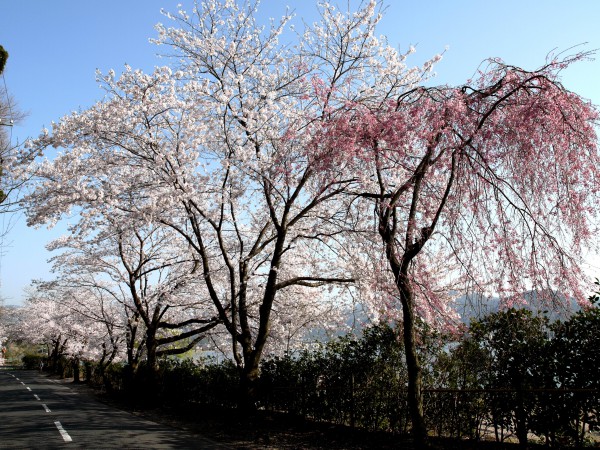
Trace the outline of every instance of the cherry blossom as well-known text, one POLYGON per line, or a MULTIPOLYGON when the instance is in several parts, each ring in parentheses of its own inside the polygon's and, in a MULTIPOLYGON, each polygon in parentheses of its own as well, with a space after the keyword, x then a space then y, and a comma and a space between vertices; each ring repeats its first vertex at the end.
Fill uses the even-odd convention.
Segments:
MULTIPOLYGON (((425 439, 420 388, 420 370, 414 347, 416 318, 448 317, 447 305, 450 291, 456 296, 467 294, 499 295, 507 307, 523 300, 522 293, 530 289, 550 308, 571 297, 586 305, 585 289, 589 284, 581 269, 582 251, 595 245, 599 215, 600 161, 595 130, 599 115, 594 105, 562 87, 558 74, 569 65, 590 55, 584 53, 563 59, 551 59, 544 67, 531 72, 491 59, 477 79, 459 87, 418 87, 402 92, 391 92, 385 98, 352 100, 316 125, 313 145, 306 150, 326 178, 337 175, 342 167, 351 173, 360 173, 354 204, 357 218, 371 209, 382 251, 388 263, 401 307, 409 374, 410 406, 416 438, 425 439), (440 262, 447 270, 439 270, 440 262)), ((363 235, 372 218, 367 215, 363 235)))

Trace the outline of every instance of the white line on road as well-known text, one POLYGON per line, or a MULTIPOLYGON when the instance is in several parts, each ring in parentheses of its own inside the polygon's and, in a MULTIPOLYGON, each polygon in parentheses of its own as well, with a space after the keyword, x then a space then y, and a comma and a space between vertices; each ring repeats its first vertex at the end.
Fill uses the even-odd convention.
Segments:
POLYGON ((29 387, 27 387, 27 390, 31 391, 31 388, 29 387))
POLYGON ((21 384, 24 385, 25 385, 25 383, 21 381, 21 384))
POLYGON ((56 426, 64 441, 66 442, 70 442, 73 440, 72 439, 69 435, 64 429, 59 421, 55 421, 54 423, 56 426))
POLYGON ((51 412, 51 411, 47 406, 46 404, 42 404, 43 407, 47 413, 51 412))
POLYGON ((34 394, 34 397, 37 398, 35 399, 39 401, 40 399, 38 395, 34 394))

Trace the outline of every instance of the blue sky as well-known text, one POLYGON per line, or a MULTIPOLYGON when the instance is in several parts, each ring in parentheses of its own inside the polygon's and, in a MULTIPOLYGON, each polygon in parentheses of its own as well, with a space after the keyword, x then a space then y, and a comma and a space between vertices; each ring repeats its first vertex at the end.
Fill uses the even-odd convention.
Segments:
MULTIPOLYGON (((175 11, 178 3, 190 5, 188 0, 105 0, 99 3, 80 0, 5 0, 0 5, 0 42, 10 54, 3 81, 23 111, 28 113, 26 120, 12 130, 13 142, 22 142, 71 111, 90 106, 103 96, 95 81, 95 69, 121 71, 125 64, 148 71, 168 61, 155 57, 159 49, 147 41, 156 35, 153 27, 158 22, 168 23, 159 10, 175 11)), ((548 53, 556 49, 562 51, 579 44, 586 50, 600 49, 600 0, 562 0, 489 2, 478 0, 423 0, 419 2, 388 0, 386 14, 379 32, 388 36, 389 43, 404 50, 410 45, 416 45, 417 53, 409 62, 418 64, 449 47, 436 69, 438 84, 461 84, 472 75, 483 60, 493 56, 527 69, 533 69, 543 64, 548 53)), ((2 246, 3 255, 0 261, 0 294, 8 305, 22 302, 24 288, 35 278, 50 278, 46 243, 65 231, 64 223, 53 230, 27 228, 22 217, 13 217, 15 224, 2 246)), ((563 81, 566 86, 600 106, 600 59, 592 62, 582 62, 566 70, 563 81)), ((282 16, 287 5, 296 10, 296 24, 301 18, 310 23, 315 20, 315 0, 262 0, 260 18, 265 19, 282 16)), ((593 261, 595 273, 600 277, 600 263, 593 261)), ((347 0, 338 3, 346 6, 347 0)))

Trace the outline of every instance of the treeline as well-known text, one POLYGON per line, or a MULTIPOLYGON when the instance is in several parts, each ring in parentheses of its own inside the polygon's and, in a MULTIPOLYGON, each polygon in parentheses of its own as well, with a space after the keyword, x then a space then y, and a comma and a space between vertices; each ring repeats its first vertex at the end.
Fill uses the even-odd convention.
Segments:
MULTIPOLYGON (((459 438, 527 441, 527 434, 532 433, 549 446, 583 445, 599 427, 600 377, 597 369, 600 358, 600 309, 596 307, 574 314, 568 320, 551 322, 548 318, 525 309, 510 309, 492 314, 470 324, 460 336, 442 335, 424 324, 420 325, 418 352, 423 364, 424 409, 428 432, 435 435, 459 438)), ((258 409, 283 412, 311 420, 347 425, 372 431, 384 431, 403 434, 410 432, 411 423, 407 403, 407 371, 402 340, 397 329, 387 324, 366 328, 361 336, 345 335, 296 354, 268 358, 262 363, 257 398, 258 409)), ((197 361, 170 358, 161 360, 158 383, 150 387, 142 364, 134 381, 126 365, 118 364, 103 367, 90 363, 84 364, 86 378, 112 392, 129 396, 139 402, 160 402, 174 404, 192 402, 223 408, 236 408, 239 398, 239 373, 234 363, 207 358, 197 361)), ((58 358, 52 363, 67 376, 73 366, 58 358)), ((38 362, 27 360, 33 367, 38 362)))

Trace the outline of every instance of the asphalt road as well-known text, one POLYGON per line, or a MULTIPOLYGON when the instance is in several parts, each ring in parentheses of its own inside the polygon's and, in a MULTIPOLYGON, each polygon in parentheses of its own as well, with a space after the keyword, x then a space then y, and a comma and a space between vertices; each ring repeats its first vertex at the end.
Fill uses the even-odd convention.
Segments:
POLYGON ((226 448, 204 438, 152 422, 101 403, 85 393, 79 393, 64 384, 33 371, 15 370, 0 369, 0 449, 61 449, 65 448, 92 449, 222 449, 226 448))

